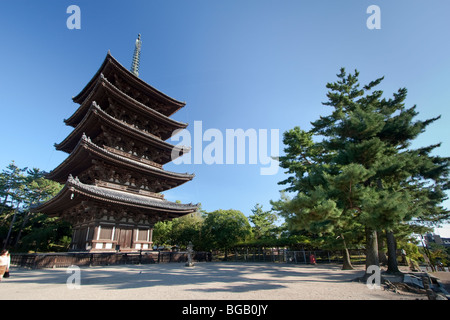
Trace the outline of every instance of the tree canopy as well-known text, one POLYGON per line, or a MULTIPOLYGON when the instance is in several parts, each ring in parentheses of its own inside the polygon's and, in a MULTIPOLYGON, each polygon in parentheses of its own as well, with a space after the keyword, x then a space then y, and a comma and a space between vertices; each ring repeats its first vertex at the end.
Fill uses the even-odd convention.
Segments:
POLYGON ((25 168, 20 168, 12 161, 0 174, 0 238, 2 242, 3 248, 11 248, 14 250, 32 250, 36 251, 65 250, 70 242, 70 226, 66 223, 57 219, 48 217, 42 214, 30 212, 30 207, 40 202, 46 201, 60 191, 62 186, 58 183, 45 179, 45 172, 36 168, 31 169, 25 168))
POLYGON ((277 215, 271 211, 264 211, 262 205, 256 204, 252 210, 252 214, 248 217, 250 222, 253 224, 252 230, 254 239, 265 239, 276 238, 279 232, 279 228, 274 224, 278 219, 277 215))

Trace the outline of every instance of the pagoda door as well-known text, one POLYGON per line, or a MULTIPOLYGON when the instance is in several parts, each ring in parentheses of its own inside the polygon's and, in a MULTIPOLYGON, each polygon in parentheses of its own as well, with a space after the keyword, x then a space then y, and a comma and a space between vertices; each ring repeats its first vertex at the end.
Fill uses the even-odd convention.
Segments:
POLYGON ((132 239, 133 229, 129 228, 121 228, 118 237, 118 245, 120 245, 120 249, 130 249, 132 246, 132 239))

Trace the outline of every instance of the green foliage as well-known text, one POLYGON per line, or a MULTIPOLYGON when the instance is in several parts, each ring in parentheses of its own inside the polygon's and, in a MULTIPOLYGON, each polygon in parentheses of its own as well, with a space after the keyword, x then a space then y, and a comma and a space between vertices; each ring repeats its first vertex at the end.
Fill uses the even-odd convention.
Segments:
POLYGON ((199 212, 191 214, 173 220, 171 230, 170 237, 172 242, 180 246, 186 248, 191 241, 195 248, 202 248, 202 230, 203 226, 204 218, 199 212))
POLYGON ((62 222, 38 213, 30 213, 30 207, 44 201, 48 200, 59 192, 62 186, 58 183, 45 179, 45 172, 36 168, 30 169, 17 167, 13 161, 7 168, 0 173, 0 199, 1 203, 0 216, 0 237, 3 245, 14 250, 30 250, 39 251, 57 250, 62 246, 61 250, 66 249, 67 239, 70 235, 70 227, 62 222))
POLYGON ((249 221, 254 225, 252 228, 253 238, 258 239, 275 238, 279 231, 275 223, 278 219, 277 215, 269 211, 263 211, 261 204, 256 204, 252 210, 252 215, 249 216, 249 221))
POLYGON ((170 221, 159 222, 154 225, 153 236, 154 245, 171 247, 173 245, 177 245, 185 249, 190 241, 194 246, 195 250, 203 250, 202 231, 204 219, 205 219, 203 211, 201 209, 194 213, 183 216, 179 218, 176 218, 170 221))
POLYGON ((412 243, 399 243, 399 249, 401 249, 405 250, 406 254, 407 257, 414 260, 415 261, 423 261, 423 254, 419 251, 419 247, 416 245, 412 243))
POLYGON ((189 242, 193 242, 194 250, 200 251, 204 250, 223 249, 227 250, 240 241, 249 239, 251 232, 251 228, 247 219, 242 212, 235 210, 217 210, 213 212, 207 213, 200 210, 199 212, 178 218, 171 221, 159 222, 154 226, 153 239, 155 244, 159 246, 165 245, 170 247, 176 245, 185 248, 189 242))
POLYGON ((170 243, 172 243, 171 235, 172 227, 172 221, 159 221, 154 225, 153 230, 153 244, 159 247, 161 246, 170 245, 170 243))
POLYGON ((50 252, 66 252, 69 248, 70 242, 71 228, 70 224, 58 218, 50 218, 43 214, 37 213, 31 218, 26 228, 22 231, 24 235, 21 240, 21 244, 17 249, 18 251, 25 252, 31 251, 50 252))
POLYGON ((209 249, 222 249, 227 250, 240 241, 243 241, 251 236, 251 228, 247 219, 243 213, 237 210, 230 209, 226 210, 219 209, 215 211, 208 213, 204 222, 203 228, 204 242, 209 245, 209 249))
POLYGON ((429 243, 429 250, 431 255, 430 258, 432 264, 435 265, 439 265, 441 262, 443 266, 449 267, 450 265, 450 247, 445 247, 445 246, 434 243, 429 243))

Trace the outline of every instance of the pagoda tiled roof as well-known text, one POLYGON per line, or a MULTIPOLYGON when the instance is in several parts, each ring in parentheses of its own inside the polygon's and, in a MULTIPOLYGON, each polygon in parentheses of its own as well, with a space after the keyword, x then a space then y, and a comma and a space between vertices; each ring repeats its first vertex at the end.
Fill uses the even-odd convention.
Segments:
MULTIPOLYGON (((64 120, 65 124, 75 127, 83 118, 94 100, 96 95, 106 94, 109 96, 122 102, 125 106, 132 105, 134 111, 141 113, 146 118, 151 119, 155 119, 160 122, 173 128, 173 130, 186 128, 188 124, 174 120, 163 114, 134 99, 123 92, 116 87, 101 73, 100 76, 96 78, 95 83, 93 83, 93 88, 90 93, 79 107, 69 118, 64 120)), ((172 132, 167 136, 163 137, 163 140, 168 139, 174 133, 172 132)))
POLYGON ((158 137, 115 118, 106 113, 94 100, 83 119, 71 133, 60 143, 55 145, 56 149, 64 151, 69 153, 73 151, 83 134, 85 134, 92 138, 101 132, 101 125, 105 124, 114 128, 119 131, 125 136, 130 136, 134 139, 140 140, 148 144, 161 149, 169 155, 169 160, 173 161, 175 157, 170 158, 172 154, 178 157, 190 151, 190 147, 184 146, 176 146, 164 141, 158 137))
POLYGON ((131 159, 109 151, 94 144, 84 133, 74 150, 70 154, 59 166, 49 173, 47 174, 47 178, 58 182, 63 183, 69 174, 75 175, 85 169, 92 165, 92 158, 96 158, 104 160, 111 163, 117 164, 122 168, 127 168, 132 171, 137 171, 149 176, 154 176, 158 178, 166 178, 174 182, 177 186, 193 179, 195 175, 186 173, 177 173, 165 170, 159 168, 143 162, 131 159))
POLYGON ((183 204, 131 193, 102 187, 98 186, 85 184, 69 175, 64 187, 57 195, 48 201, 37 205, 32 208, 32 212, 42 212, 51 215, 59 215, 62 210, 73 207, 75 203, 89 199, 112 204, 151 210, 152 212, 171 213, 175 214, 179 216, 194 212, 198 209, 198 204, 183 204))
POLYGON ((137 90, 150 98, 163 104, 169 108, 163 112, 166 116, 170 116, 181 108, 185 106, 185 103, 172 98, 151 86, 127 69, 114 58, 109 51, 108 52, 100 68, 89 82, 77 96, 73 97, 73 101, 80 104, 83 102, 93 89, 98 78, 103 74, 107 77, 110 72, 116 71, 125 80, 137 90))

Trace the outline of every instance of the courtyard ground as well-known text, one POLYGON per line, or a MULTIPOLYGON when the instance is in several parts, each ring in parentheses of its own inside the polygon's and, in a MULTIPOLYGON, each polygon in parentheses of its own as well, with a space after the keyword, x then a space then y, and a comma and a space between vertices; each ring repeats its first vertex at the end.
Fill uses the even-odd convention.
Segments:
POLYGON ((19 268, 11 268, 11 278, 4 279, 0 284, 0 299, 26 299, 37 300, 46 299, 67 300, 97 300, 101 299, 112 300, 118 299, 183 300, 294 300, 308 299, 321 300, 400 300, 428 299, 425 295, 406 293, 400 294, 381 289, 370 289, 363 283, 351 281, 365 273, 362 265, 355 270, 341 270, 339 265, 299 265, 268 263, 198 263, 190 268, 181 263, 169 263, 167 264, 156 264, 85 267, 79 268, 80 280, 79 290, 73 287, 77 283, 73 280, 76 274, 67 272, 67 268, 34 270, 19 268))

